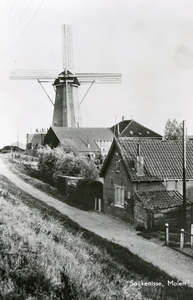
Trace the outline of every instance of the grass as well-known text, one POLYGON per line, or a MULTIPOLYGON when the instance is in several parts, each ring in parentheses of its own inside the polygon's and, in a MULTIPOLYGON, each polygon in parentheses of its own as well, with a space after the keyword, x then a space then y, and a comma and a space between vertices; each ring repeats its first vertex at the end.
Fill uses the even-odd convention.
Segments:
POLYGON ((145 299, 193 299, 193 289, 186 287, 177 287, 167 286, 167 280, 172 280, 172 278, 151 264, 144 261, 123 247, 108 241, 82 228, 76 223, 49 206, 19 189, 7 179, 1 176, 0 187, 2 191, 1 201, 0 238, 0 273, 1 277, 0 284, 0 299, 27 299, 31 300, 40 299, 44 300, 51 299, 145 299), (162 282, 163 287, 132 286, 132 283, 140 283, 141 280, 148 282, 162 282))
POLYGON ((70 200, 67 196, 62 194, 57 191, 57 188, 44 181, 44 178, 41 177, 39 171, 29 164, 21 163, 20 163, 19 159, 17 163, 17 160, 12 161, 9 156, 10 155, 6 156, 4 160, 11 171, 18 175, 20 178, 34 187, 57 199, 58 200, 79 209, 83 209, 84 208, 80 205, 70 200))
MULTIPOLYGON (((125 276, 131 274, 124 267, 116 264, 110 257, 106 250, 88 243, 83 236, 84 232, 76 228, 76 223, 72 230, 70 228, 70 220, 68 220, 66 225, 59 220, 48 214, 44 214, 35 207, 30 207, 22 202, 23 195, 19 194, 15 197, 11 192, 5 189, 5 180, 4 182, 3 195, 1 198, 1 211, 2 215, 0 228, 1 234, 1 265, 2 279, 0 283, 1 295, 4 299, 31 299, 28 297, 35 297, 34 299, 122 299, 129 294, 137 299, 141 299, 141 291, 136 288, 126 292, 127 280, 125 276)), ((12 191, 16 188, 12 185, 12 191)))

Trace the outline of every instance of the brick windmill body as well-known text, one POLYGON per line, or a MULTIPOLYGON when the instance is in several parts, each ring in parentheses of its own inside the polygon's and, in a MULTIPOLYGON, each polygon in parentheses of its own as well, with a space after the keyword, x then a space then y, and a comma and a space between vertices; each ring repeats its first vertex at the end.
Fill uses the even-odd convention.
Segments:
POLYGON ((58 70, 25 70, 27 69, 19 70, 10 70, 10 79, 16 79, 29 80, 34 79, 38 81, 48 97, 54 107, 52 125, 54 127, 83 127, 82 121, 80 105, 84 99, 90 89, 94 83, 98 84, 115 83, 121 83, 121 74, 117 73, 73 73, 73 58, 72 33, 72 25, 63 25, 62 28, 63 54, 63 71, 58 75, 58 70), (54 103, 47 93, 43 85, 43 84, 51 81, 55 90, 55 101, 54 103), (78 93, 78 89, 81 84, 89 84, 89 87, 86 93, 81 102, 79 102, 78 93))

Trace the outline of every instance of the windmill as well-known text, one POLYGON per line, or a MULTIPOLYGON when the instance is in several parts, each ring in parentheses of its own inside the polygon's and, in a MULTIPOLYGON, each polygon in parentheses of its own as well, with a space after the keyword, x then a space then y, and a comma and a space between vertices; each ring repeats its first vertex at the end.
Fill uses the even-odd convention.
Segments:
POLYGON ((93 84, 98 84, 121 83, 121 74, 117 73, 74 73, 73 58, 72 30, 72 25, 62 25, 62 37, 63 45, 62 49, 63 59, 63 71, 58 75, 58 70, 25 70, 27 69, 20 70, 16 69, 10 71, 10 79, 34 80, 38 80, 42 88, 43 88, 54 107, 52 126, 63 127, 82 127, 82 119, 81 114, 80 105, 89 91, 93 84), (55 91, 55 104, 51 99, 44 88, 42 83, 50 82, 49 81, 53 82, 53 84, 55 91), (78 94, 78 89, 81 84, 89 84, 89 87, 83 99, 79 103, 78 94))

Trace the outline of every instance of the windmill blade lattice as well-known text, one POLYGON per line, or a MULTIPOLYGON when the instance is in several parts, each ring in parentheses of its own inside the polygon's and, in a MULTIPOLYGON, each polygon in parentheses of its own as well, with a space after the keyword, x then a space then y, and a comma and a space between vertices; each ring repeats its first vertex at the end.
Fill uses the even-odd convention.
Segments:
POLYGON ((85 84, 95 82, 93 83, 100 84, 121 83, 121 81, 122 77, 120 73, 76 73, 75 75, 78 79, 81 84, 85 84))
POLYGON ((62 41, 63 51, 62 55, 63 59, 63 68, 66 70, 74 70, 73 57, 73 50, 72 33, 72 25, 66 24, 62 26, 62 41))
POLYGON ((36 79, 36 80, 40 79, 49 80, 54 80, 58 75, 58 71, 56 70, 51 70, 33 69, 14 69, 10 70, 10 79, 12 80, 16 80, 20 79, 25 80, 31 80, 36 79))

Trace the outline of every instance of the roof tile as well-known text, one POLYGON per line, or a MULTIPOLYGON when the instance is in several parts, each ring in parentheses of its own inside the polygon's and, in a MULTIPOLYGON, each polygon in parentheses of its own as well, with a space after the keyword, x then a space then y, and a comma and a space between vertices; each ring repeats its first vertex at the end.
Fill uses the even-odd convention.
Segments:
POLYGON ((76 143, 79 150, 80 151, 99 151, 99 148, 95 142, 96 141, 113 141, 114 134, 112 133, 110 129, 106 128, 94 128, 84 127, 86 128, 81 127, 77 128, 61 127, 52 127, 52 128, 61 143, 64 139, 72 139, 76 143), (88 144, 90 144, 90 148, 88 148, 88 144))
MULTIPOLYGON (((124 159, 129 170, 130 175, 132 180, 146 181, 159 180, 174 179, 178 180, 183 178, 183 146, 182 141, 171 141, 149 140, 131 140, 128 138, 118 138, 118 143, 122 151, 124 159), (137 155, 137 144, 140 144, 141 154, 144 160, 144 176, 138 176, 134 167, 134 159, 137 155)), ((193 141, 187 141, 186 148, 186 179, 193 179, 193 141)))
MULTIPOLYGON (((141 200, 139 201, 143 202, 144 208, 149 209, 147 210, 162 209, 177 207, 183 205, 183 196, 177 191, 171 190, 173 191, 169 191, 163 190, 165 191, 151 191, 147 192, 143 191, 135 192, 134 195, 134 199, 141 200)), ((193 201, 186 199, 186 203, 190 205, 191 203, 192 205, 193 201)))

